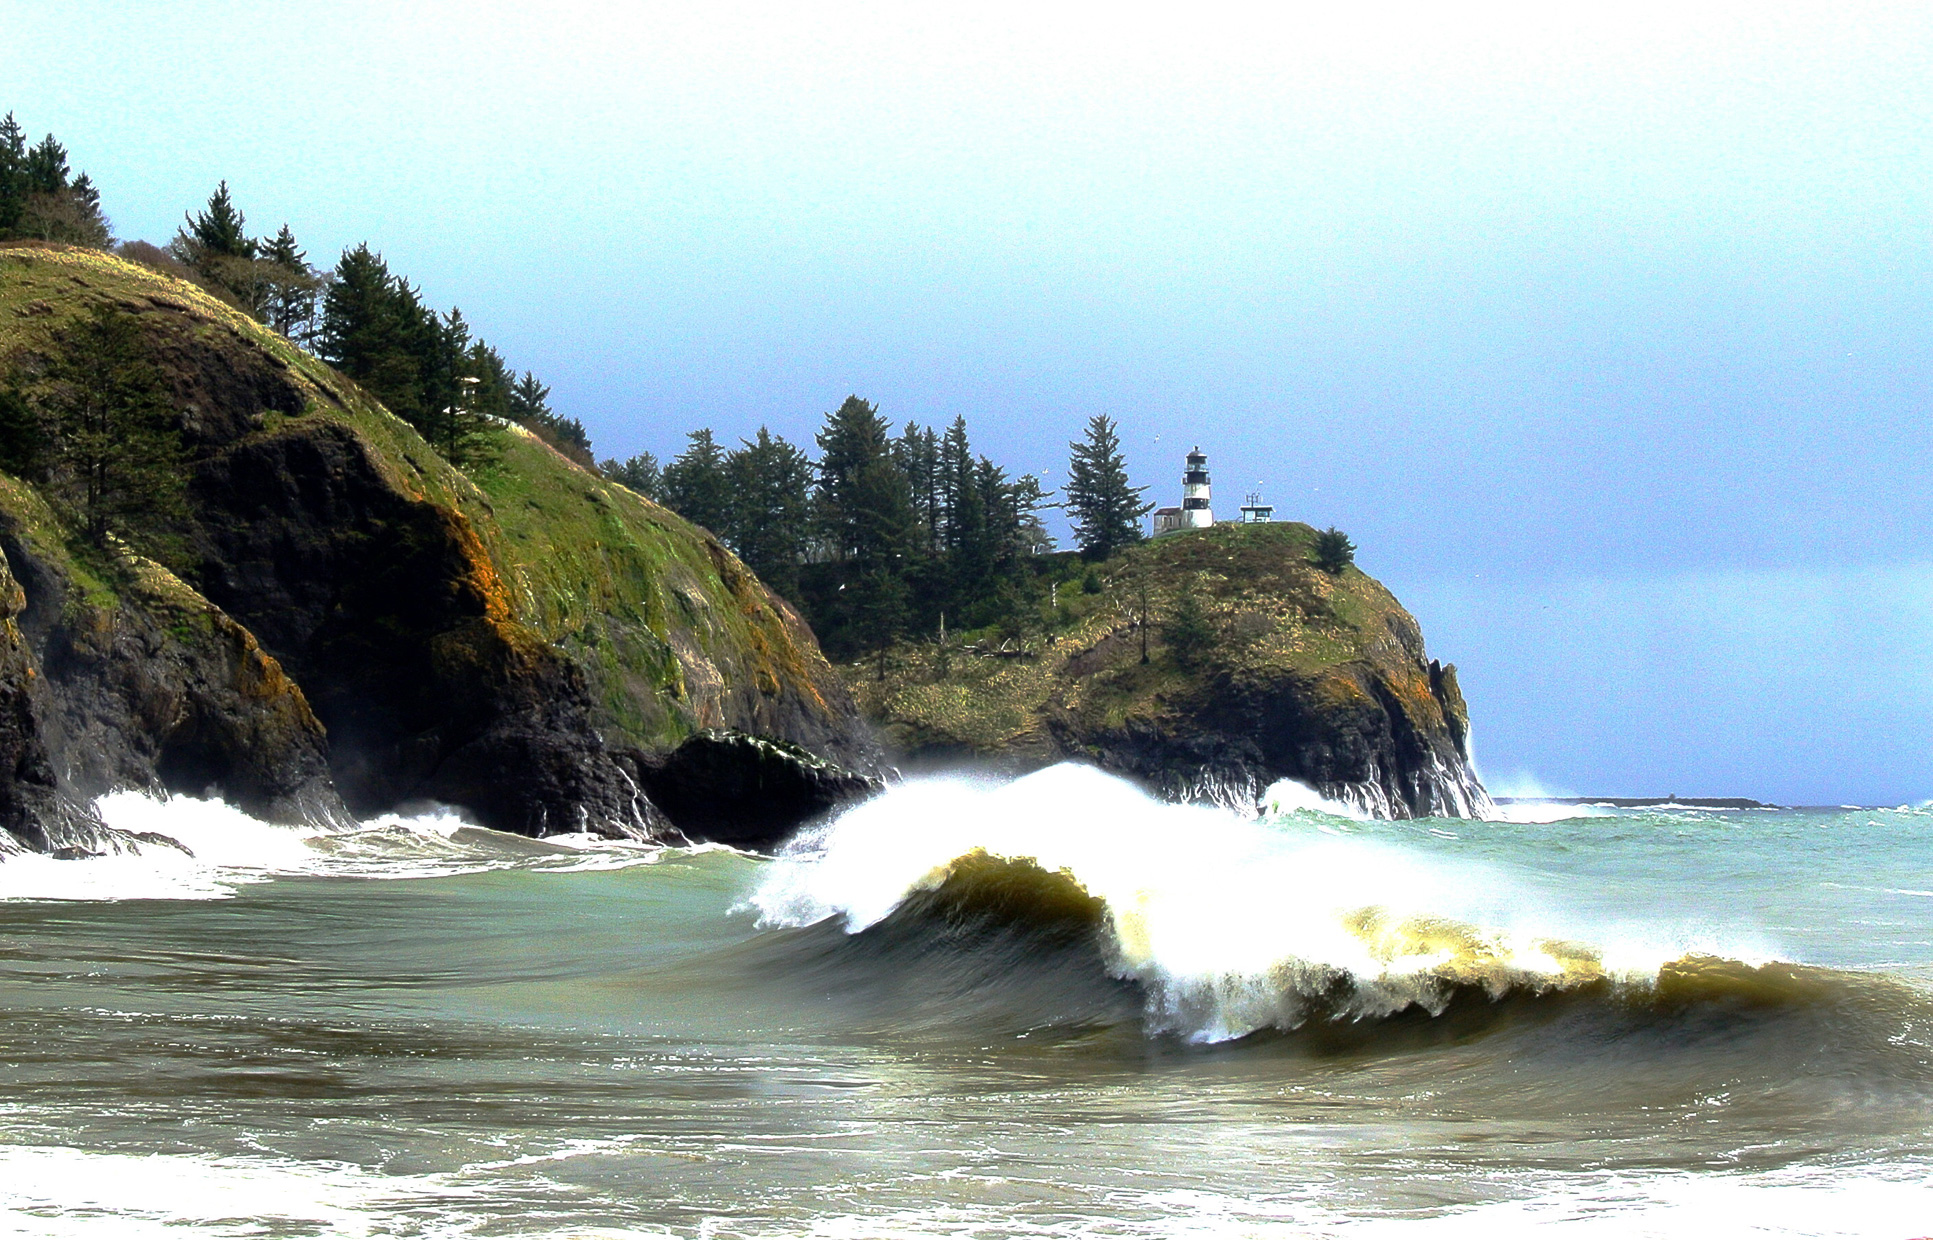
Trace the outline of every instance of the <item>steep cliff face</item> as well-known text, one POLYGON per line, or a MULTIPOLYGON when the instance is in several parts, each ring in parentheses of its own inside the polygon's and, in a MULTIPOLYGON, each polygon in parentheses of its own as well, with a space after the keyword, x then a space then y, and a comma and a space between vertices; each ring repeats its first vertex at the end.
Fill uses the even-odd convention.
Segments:
POLYGON ((0 608, 8 613, 0 629, 0 762, 13 771, 11 787, 0 793, 0 825, 40 850, 89 852, 140 845, 105 828, 92 812, 91 799, 116 788, 218 794, 257 816, 275 822, 328 822, 346 818, 329 778, 324 731, 302 692, 246 628, 161 565, 123 550, 80 555, 62 536, 57 519, 30 487, 0 476, 0 608))
MULTIPOLYGON (((270 748, 250 759, 252 707, 204 708, 175 740, 89 767, 84 736, 111 712, 67 709, 88 694, 64 687, 43 701, 28 694, 36 738, 70 803, 111 785, 221 791, 274 814, 340 814, 337 793, 359 815, 420 799, 459 804, 487 825, 535 834, 571 829, 642 836, 664 826, 636 779, 642 764, 707 728, 770 735, 844 764, 870 761, 870 733, 806 627, 706 532, 568 461, 516 427, 503 428, 500 459, 467 475, 451 467, 411 430, 314 358, 190 286, 96 252, 60 249, 0 249, 0 365, 33 379, 63 347, 72 321, 103 300, 135 315, 150 352, 166 376, 190 461, 185 563, 159 594, 139 584, 167 571, 125 556, 100 571, 96 590, 139 646, 143 616, 176 637, 182 659, 229 660, 237 686, 279 676, 314 726, 313 760, 270 748)), ((71 574, 40 569, 62 555, 77 564, 74 538, 24 481, 7 480, 13 511, 34 508, 42 555, 20 540, 4 543, 24 598, 15 623, 27 663, 54 669, 87 644, 65 619, 43 629, 37 617, 73 613, 71 574)), ((0 732, 23 670, 0 647, 0 732)), ((157 735, 155 718, 132 712, 119 730, 129 738, 157 735)), ((23 745, 21 796, 32 800, 33 746, 23 745)), ((101 666, 146 667, 144 659, 115 657, 101 666)))
POLYGON ((1068 604, 1058 628, 1020 650, 955 651, 905 648, 883 679, 873 667, 851 669, 850 681, 888 740, 906 759, 970 759, 1020 768, 1075 757, 1141 778, 1171 795, 1252 802, 1274 779, 1291 778, 1380 817, 1481 816, 1492 808, 1469 760, 1469 717, 1453 669, 1429 659, 1416 622, 1381 585, 1352 566, 1333 576, 1311 563, 1314 531, 1302 524, 1230 525, 1168 537, 1120 555, 1098 571, 1098 594, 1061 591, 1068 604), (1184 593, 1199 604, 1187 618, 1184 593))

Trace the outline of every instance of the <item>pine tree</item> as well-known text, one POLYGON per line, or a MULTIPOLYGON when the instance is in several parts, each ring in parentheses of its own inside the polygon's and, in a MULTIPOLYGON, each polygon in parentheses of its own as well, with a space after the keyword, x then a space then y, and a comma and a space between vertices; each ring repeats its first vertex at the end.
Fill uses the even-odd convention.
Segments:
POLYGON ((615 459, 607 459, 600 464, 599 469, 607 477, 652 501, 662 502, 662 471, 654 454, 645 450, 621 462, 615 459))
POLYGON ((46 431, 37 413, 22 394, 13 387, 0 387, 0 469, 18 478, 40 481, 46 463, 49 445, 46 431))
POLYGON ((1316 566, 1323 571, 1332 575, 1340 575, 1345 568, 1353 563, 1356 548, 1347 535, 1334 526, 1317 533, 1314 541, 1312 559, 1316 566))
POLYGON ((516 421, 526 424, 550 420, 553 414, 548 402, 550 388, 538 380, 534 373, 526 370, 521 378, 511 387, 510 398, 511 417, 516 421))
POLYGON ((726 538, 740 558, 769 586, 785 597, 797 598, 800 565, 810 536, 812 463, 802 450, 761 426, 754 441, 741 441, 742 446, 728 455, 725 463, 731 506, 726 538))
POLYGON ((686 519, 716 533, 726 532, 731 514, 731 491, 725 468, 725 458, 708 427, 689 433, 687 449, 665 466, 662 481, 663 503, 686 519))
POLYGON ((26 154, 24 165, 26 180, 26 193, 56 195, 68 187, 69 170, 66 150, 50 132, 26 154))
POLYGON ((82 173, 74 179, 65 193, 66 207, 60 240, 99 249, 106 249, 112 242, 111 227, 101 208, 99 191, 88 174, 82 173))
POLYGON ((1184 668, 1192 670, 1198 667, 1217 643, 1217 633, 1211 618, 1201 602, 1196 583, 1186 583, 1178 594, 1171 614, 1162 628, 1162 637, 1176 661, 1184 668))
POLYGON ((0 122, 0 237, 14 236, 22 215, 28 190, 27 171, 27 146, 24 131, 10 111, 0 122))
POLYGON ((498 455, 499 442, 488 406, 493 402, 503 407, 506 384, 501 359, 480 342, 474 340, 461 310, 453 307, 445 316, 431 316, 431 348, 424 357, 422 396, 426 407, 424 437, 452 463, 467 470, 487 463, 498 455), (478 372, 480 359, 487 365, 494 360, 493 385, 487 391, 478 372))
POLYGON ((99 305, 68 332, 62 352, 50 368, 43 406, 52 430, 48 479, 50 496, 91 541, 103 546, 112 533, 161 560, 178 559, 178 525, 187 510, 179 433, 160 372, 153 364, 133 314, 109 305, 99 305))
POLYGON ((169 245, 170 255, 194 272, 199 283, 258 319, 267 321, 273 267, 257 261, 262 246, 247 235, 245 216, 236 208, 225 180, 219 183, 204 212, 184 214, 185 223, 169 245))
POLYGON ((1103 414, 1089 420, 1085 438, 1070 445, 1071 455, 1066 501, 1082 555, 1094 559, 1106 559, 1119 548, 1142 541, 1141 520, 1154 506, 1140 499, 1146 487, 1131 487, 1115 423, 1103 414))
POLYGON ((381 256, 362 244, 343 253, 325 293, 318 341, 322 358, 365 388, 395 414, 423 430, 429 407, 423 388, 424 361, 435 341, 434 316, 425 311, 413 288, 390 273, 381 256))
POLYGON ((834 559, 844 561, 868 555, 865 508, 868 501, 861 498, 862 478, 878 466, 892 467, 889 424, 879 416, 876 407, 853 394, 827 420, 815 439, 821 452, 816 503, 823 538, 834 559))
POLYGON ((595 467, 591 440, 580 420, 557 415, 548 404, 549 387, 540 382, 532 372, 525 371, 523 377, 509 386, 507 411, 504 415, 529 429, 566 456, 587 468, 595 467))
POLYGON ((322 286, 321 275, 310 266, 289 225, 285 222, 273 239, 261 244, 260 257, 266 268, 267 293, 265 307, 268 325, 290 340, 304 341, 315 318, 319 291, 322 286))
POLYGON ((71 180, 67 150, 52 134, 28 149, 22 129, 10 114, 0 124, 0 237, 17 236, 101 248, 111 244, 111 231, 101 210, 98 190, 85 173, 71 180))
POLYGON ((939 441, 935 431, 908 422, 893 444, 893 458, 906 477, 916 525, 915 542, 921 553, 932 554, 939 550, 940 520, 943 504, 939 483, 939 441))
POLYGON ((187 215, 184 233, 204 256, 216 258, 254 258, 257 252, 257 243, 247 236, 244 214, 235 207, 226 181, 222 180, 209 200, 206 211, 187 215))

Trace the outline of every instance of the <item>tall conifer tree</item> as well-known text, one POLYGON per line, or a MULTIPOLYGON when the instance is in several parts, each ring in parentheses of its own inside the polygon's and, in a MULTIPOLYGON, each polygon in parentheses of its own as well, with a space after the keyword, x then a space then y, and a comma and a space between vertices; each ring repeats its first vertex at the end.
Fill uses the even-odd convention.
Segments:
POLYGON ((725 458, 710 429, 702 428, 690 433, 685 451, 668 463, 663 471, 662 490, 664 503, 690 521, 723 536, 728 531, 733 499, 725 468, 725 458))
POLYGON ((761 426, 754 440, 746 441, 726 458, 726 470, 731 506, 726 535, 735 552, 765 583, 786 597, 797 597, 800 565, 810 536, 812 463, 802 450, 761 426))
POLYGON ((1084 439, 1071 443, 1071 459, 1065 498, 1081 552, 1089 558, 1104 559, 1117 550, 1142 540, 1141 520, 1154 506, 1140 499, 1146 487, 1131 487, 1116 423, 1105 415, 1096 415, 1088 422, 1084 439))
POLYGON ((23 214, 28 187, 26 163, 28 150, 24 131, 10 111, 0 122, 0 236, 12 236, 23 214))

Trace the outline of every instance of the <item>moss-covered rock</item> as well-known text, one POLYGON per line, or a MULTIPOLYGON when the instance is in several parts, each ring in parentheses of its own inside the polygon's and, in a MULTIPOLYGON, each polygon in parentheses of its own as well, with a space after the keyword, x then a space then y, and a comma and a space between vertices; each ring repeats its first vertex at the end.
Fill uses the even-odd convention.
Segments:
MULTIPOLYGON (((132 313, 168 383, 189 456, 191 517, 176 581, 250 641, 301 694, 326 732, 326 772, 351 809, 361 814, 422 798, 463 805, 488 825, 538 834, 562 829, 647 834, 660 823, 626 766, 712 727, 773 736, 848 765, 870 761, 870 733, 803 622, 706 532, 566 459, 517 427, 503 428, 500 458, 468 475, 450 466, 408 426, 321 362, 192 286, 98 252, 54 247, 0 247, 0 364, 31 381, 64 346, 64 329, 102 301, 132 313)), ((121 615, 150 614, 125 572, 88 580, 77 569, 76 588, 121 615)), ((166 762, 154 766, 162 786, 192 785, 209 766, 206 754, 174 775, 166 762)), ((43 503, 36 511, 49 547, 72 539, 43 503)), ((211 631, 182 639, 216 648, 236 637, 211 631)), ((211 751, 241 740, 201 728, 211 751)), ((39 502, 30 485, 12 481, 23 506, 39 502)), ((36 607, 36 584, 25 582, 28 613, 36 607)), ((140 785, 135 771, 112 778, 140 785)))
POLYGON ((1419 625, 1379 583, 1352 566, 1332 575, 1313 564, 1314 529, 1297 523, 1222 526, 1170 536, 1120 554, 1099 569, 1099 593, 1063 586, 1046 635, 1020 643, 981 642, 967 648, 904 646, 886 661, 847 668, 849 684, 902 760, 972 760, 1019 768, 1075 757, 1142 778, 1172 795, 1252 798, 1276 779, 1289 778, 1383 816, 1480 815, 1490 805, 1469 761, 1469 718, 1453 669, 1427 658, 1419 625))

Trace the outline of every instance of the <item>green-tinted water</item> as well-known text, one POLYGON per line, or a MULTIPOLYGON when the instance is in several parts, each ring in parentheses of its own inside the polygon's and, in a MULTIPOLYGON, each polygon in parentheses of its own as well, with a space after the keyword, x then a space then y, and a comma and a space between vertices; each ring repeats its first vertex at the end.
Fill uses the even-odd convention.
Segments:
MULTIPOLYGON (((1352 823, 1312 815, 1262 827, 1052 780, 1000 794, 960 787, 896 790, 803 859, 549 846, 405 823, 322 847, 275 835, 267 872, 244 864, 256 830, 228 819, 202 828, 203 856, 230 864, 162 872, 162 862, 0 862, 15 895, 45 866, 104 867, 91 899, 0 903, 0 1235, 1287 1235, 1564 1229, 1613 1235, 1801 1234, 1898 1236, 1933 1231, 1933 815, 1924 811, 1622 812, 1543 823, 1352 823), (1402 943, 1350 941, 1326 914, 1377 890, 1402 943), (986 869, 922 870, 990 820, 986 869), (1029 830, 1045 839, 1037 868, 1002 862, 1029 830)), ((215 810, 179 801, 152 813, 186 816, 215 810)))

